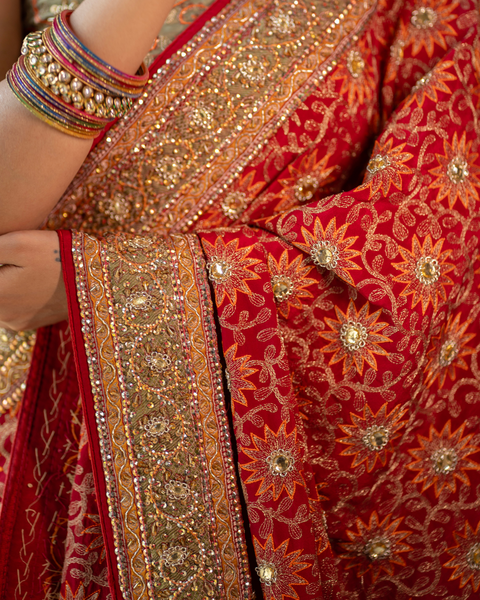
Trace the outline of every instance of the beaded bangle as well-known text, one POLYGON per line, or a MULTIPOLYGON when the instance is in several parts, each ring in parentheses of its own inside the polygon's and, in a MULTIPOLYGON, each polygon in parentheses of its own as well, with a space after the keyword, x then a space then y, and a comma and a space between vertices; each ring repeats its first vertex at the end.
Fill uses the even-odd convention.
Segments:
POLYGON ((53 27, 41 33, 30 33, 25 39, 22 48, 22 55, 7 76, 7 80, 12 90, 20 101, 39 118, 56 128, 77 137, 88 138, 94 137, 112 120, 123 115, 131 107, 133 99, 140 96, 148 78, 148 71, 143 64, 139 74, 132 76, 118 71, 94 55, 77 40, 70 28, 68 21, 71 11, 66 11, 54 19, 53 27))
POLYGON ((82 138, 91 138, 96 136, 107 123, 103 120, 98 124, 90 123, 80 115, 73 112, 72 107, 61 99, 57 98, 34 77, 29 74, 24 58, 22 56, 8 73, 7 78, 8 83, 13 92, 24 106, 40 119, 59 130, 74 136, 82 138))

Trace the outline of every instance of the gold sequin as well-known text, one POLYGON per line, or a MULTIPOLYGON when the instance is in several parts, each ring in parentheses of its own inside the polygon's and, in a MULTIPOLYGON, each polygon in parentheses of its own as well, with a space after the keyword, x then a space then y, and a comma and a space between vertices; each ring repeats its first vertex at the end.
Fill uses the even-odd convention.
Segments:
POLYGON ((345 349, 350 352, 353 352, 365 346, 368 335, 366 328, 361 323, 355 322, 350 322, 346 324, 343 324, 340 333, 340 339, 345 349))
POLYGON ((274 32, 282 36, 290 34, 294 31, 296 26, 293 17, 287 13, 281 10, 277 10, 270 18, 270 24, 274 32))
POLYGON ((427 29, 433 27, 437 20, 437 14, 432 8, 428 7, 421 7, 413 11, 411 19, 411 22, 414 27, 418 29, 427 29))
POLYGON ((284 275, 277 275, 272 278, 272 288, 275 298, 277 302, 282 302, 286 300, 293 295, 294 291, 294 285, 292 280, 288 276, 284 275))
POLYGON ((439 474, 447 474, 453 472, 455 469, 458 461, 458 457, 456 453, 453 449, 442 448, 438 450, 431 455, 431 458, 435 472, 439 474))
POLYGON ((365 553, 371 560, 375 561, 387 559, 390 555, 390 544, 389 540, 382 538, 375 538, 367 543, 365 547, 365 553))
POLYGON ((365 68, 365 62, 360 53, 356 50, 352 50, 349 54, 347 60, 347 67, 351 74, 353 78, 358 78, 363 72, 365 68))
POLYGON ((455 158, 449 162, 447 169, 447 173, 449 178, 453 183, 457 185, 463 182, 469 175, 468 163, 462 158, 455 158))
POLYGON ((273 564, 269 563, 261 563, 257 568, 256 566, 256 571, 259 577, 261 582, 266 585, 269 586, 276 582, 277 576, 277 572, 276 568, 273 564))
POLYGON ((435 283, 440 277, 441 272, 440 267, 438 260, 429 256, 427 256, 419 259, 416 266, 415 272, 418 280, 425 285, 431 285, 435 283))

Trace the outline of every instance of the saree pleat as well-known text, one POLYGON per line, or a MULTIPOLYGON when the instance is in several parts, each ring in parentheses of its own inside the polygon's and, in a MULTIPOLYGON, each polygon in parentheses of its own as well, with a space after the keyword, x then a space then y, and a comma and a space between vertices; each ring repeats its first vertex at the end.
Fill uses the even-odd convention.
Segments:
MULTIPOLYGON (((480 56, 478 3, 445 1, 357 3, 260 3, 250 0, 214 5, 203 22, 155 64, 144 98, 96 146, 48 222, 60 235, 76 369, 75 385, 68 378, 68 407, 79 417, 74 433, 66 431, 67 411, 57 415, 56 442, 73 435, 70 471, 51 458, 49 483, 29 492, 32 458, 42 438, 41 417, 56 402, 50 397, 55 341, 67 332, 66 325, 40 332, 6 483, 2 516, 2 598, 41 597, 37 587, 67 599, 195 598, 253 599, 259 584, 266 600, 476 598, 480 592, 480 469, 478 331, 480 161, 479 156, 480 56), (33 506, 40 516, 54 513, 54 482, 71 476, 62 514, 62 551, 45 560, 53 574, 49 580, 36 558, 17 582, 26 557, 21 508, 33 506)), ((53 535, 39 524, 38 537, 48 547, 53 535)))

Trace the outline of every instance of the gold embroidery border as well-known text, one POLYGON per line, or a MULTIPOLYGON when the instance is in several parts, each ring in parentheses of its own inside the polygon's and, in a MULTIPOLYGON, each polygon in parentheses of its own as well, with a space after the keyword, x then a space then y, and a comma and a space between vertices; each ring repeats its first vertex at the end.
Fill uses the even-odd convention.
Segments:
POLYGON ((216 327, 213 318, 213 308, 203 255, 198 238, 192 235, 182 236, 173 234, 172 239, 178 259, 179 278, 185 300, 184 307, 191 345, 192 362, 194 366, 198 392, 198 400, 205 451, 210 469, 208 475, 211 482, 210 486, 215 513, 217 532, 220 532, 222 566, 228 600, 238 598, 238 589, 243 590, 240 597, 249 598, 250 579, 249 566, 242 522, 241 506, 236 483, 236 474, 230 442, 229 424, 226 416, 221 365, 218 351, 216 327), (208 376, 208 385, 202 380, 208 376))
MULTIPOLYGON (((145 512, 139 487, 134 451, 128 426, 128 397, 123 370, 118 354, 118 342, 108 272, 112 251, 92 237, 75 233, 74 238, 74 253, 83 332, 88 359, 111 520, 117 557, 121 591, 125 599, 156 599, 152 572, 154 561, 149 554, 149 542, 145 524, 145 512)), ((183 331, 187 333, 188 363, 191 412, 200 417, 204 452, 208 466, 209 488, 204 495, 205 514, 210 514, 215 524, 209 531, 215 554, 220 555, 221 573, 213 568, 211 576, 217 599, 233 600, 250 598, 249 567, 241 523, 241 508, 236 487, 235 473, 224 406, 220 366, 206 278, 198 244, 177 235, 175 252, 171 249, 171 281, 177 288, 174 298, 177 302, 177 312, 183 331)), ((187 596, 172 588, 169 598, 201 598, 189 591, 187 596)))
MULTIPOLYGON (((155 199, 145 204, 141 218, 135 221, 108 222, 103 215, 108 230, 131 227, 131 231, 188 231, 208 208, 218 204, 244 170, 255 158, 270 139, 302 103, 305 97, 326 78, 337 65, 337 60, 357 38, 376 8, 377 0, 345 0, 345 10, 334 9, 314 27, 310 26, 312 38, 307 41, 305 36, 296 36, 303 46, 297 51, 284 78, 274 83, 258 97, 263 101, 254 118, 244 116, 233 124, 229 133, 231 139, 220 139, 212 152, 178 190, 173 192, 158 192, 151 197, 155 199)), ((164 135, 186 97, 194 97, 206 75, 225 68, 225 64, 216 56, 218 45, 222 43, 231 50, 236 40, 248 36, 243 29, 252 29, 252 22, 258 21, 273 6, 288 9, 289 2, 279 0, 266 6, 261 0, 241 0, 229 5, 208 23, 193 39, 187 43, 153 75, 143 96, 128 115, 109 133, 105 140, 93 153, 51 216, 49 227, 60 228, 70 221, 83 230, 88 220, 85 214, 74 215, 79 204, 87 211, 90 198, 86 197, 88 187, 96 191, 88 193, 92 196, 108 196, 102 189, 106 173, 117 168, 126 155, 136 156, 160 135, 164 135)), ((147 183, 138 181, 139 189, 147 183)), ((102 229, 100 222, 94 225, 102 229)), ((319 7, 326 7, 319 1, 319 7)))
POLYGON ((139 596, 132 595, 132 585, 138 585, 144 591, 146 579, 146 566, 141 553, 137 556, 136 568, 132 577, 127 561, 126 540, 137 550, 141 548, 139 523, 135 508, 135 497, 131 490, 132 484, 132 475, 128 472, 129 456, 126 437, 123 432, 121 401, 118 383, 120 374, 116 363, 106 288, 105 274, 102 266, 101 255, 101 244, 94 238, 73 232, 72 252, 76 271, 77 289, 82 325, 82 332, 87 356, 98 435, 107 492, 107 499, 117 557, 117 563, 120 589, 125 599, 146 597, 143 593, 139 596))

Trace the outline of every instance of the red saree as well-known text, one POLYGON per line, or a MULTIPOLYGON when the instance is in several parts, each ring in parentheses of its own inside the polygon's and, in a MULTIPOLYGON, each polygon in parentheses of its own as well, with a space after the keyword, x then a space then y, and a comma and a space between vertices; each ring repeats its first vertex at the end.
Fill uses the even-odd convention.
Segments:
POLYGON ((480 469, 478 327, 480 272, 478 257, 480 169, 479 153, 480 55, 478 4, 472 1, 378 2, 261 3, 254 0, 216 4, 157 61, 145 97, 98 143, 47 224, 59 231, 71 321, 39 332, 13 445, 4 452, 10 459, 0 522, 0 598, 127 599, 380 599, 475 599, 480 595, 480 469))

